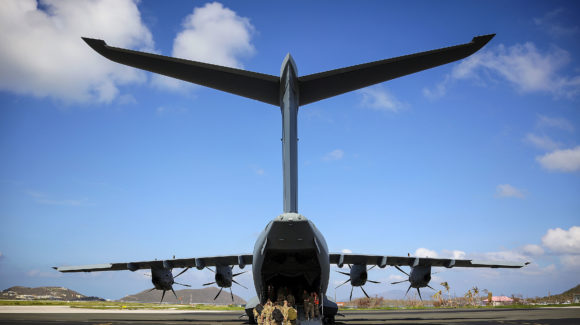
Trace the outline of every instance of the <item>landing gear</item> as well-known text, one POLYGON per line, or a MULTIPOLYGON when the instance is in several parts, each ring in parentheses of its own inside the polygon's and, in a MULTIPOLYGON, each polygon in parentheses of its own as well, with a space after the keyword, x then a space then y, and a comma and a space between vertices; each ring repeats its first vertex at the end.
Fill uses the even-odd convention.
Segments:
POLYGON ((335 317, 333 316, 325 316, 323 319, 323 324, 335 324, 335 317))

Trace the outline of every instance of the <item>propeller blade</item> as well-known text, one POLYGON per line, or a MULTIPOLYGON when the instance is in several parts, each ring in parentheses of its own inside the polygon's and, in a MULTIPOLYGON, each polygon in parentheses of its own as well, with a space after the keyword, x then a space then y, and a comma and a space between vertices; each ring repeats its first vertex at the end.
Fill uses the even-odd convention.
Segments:
POLYGON ((163 290, 162 298, 161 299, 160 304, 161 304, 164 298, 164 297, 166 290, 163 290))
POLYGON ((352 301, 352 295, 354 286, 353 288, 351 285, 351 289, 349 301, 352 301))
POLYGON ((367 271, 368 271, 374 268, 376 265, 374 265, 370 267, 367 271))
POLYGON ((342 283, 338 286, 335 288, 337 288, 349 282, 350 282, 350 278, 348 279, 342 283))
POLYGON ((436 290, 430 286, 428 285, 426 286, 435 291, 438 291, 436 290))
POLYGON ((176 294, 173 288, 171 286, 171 291, 172 291, 177 300, 179 300, 179 299, 176 294))
POLYGON ((376 283, 374 284, 379 284, 382 282, 370 280, 367 280, 367 282, 376 283))
POLYGON ((400 266, 395 265, 395 269, 396 268, 400 271, 408 276, 410 275, 399 267, 400 266))
POLYGON ((203 286, 206 286, 211 285, 217 283, 215 281, 213 282, 203 284, 203 286))
POLYGON ((371 298, 369 296, 364 289, 362 285, 361 288, 361 289, 367 298, 371 298))
POLYGON ((205 268, 211 271, 211 272, 215 273, 215 271, 206 266, 205 268))
POLYGON ((350 269, 351 269, 351 265, 349 264, 347 264, 349 268, 350 269))
POLYGON ((350 276, 350 273, 348 273, 340 271, 335 271, 338 273, 345 275, 350 276))
POLYGON ((242 285, 238 282, 237 281, 232 279, 232 282, 235 283, 240 286, 246 289, 249 289, 243 285, 242 285))
POLYGON ((245 272, 240 272, 232 275, 232 277, 236 277, 236 276, 249 272, 247 271, 243 271, 245 272))
POLYGON ((405 296, 407 296, 408 293, 411 288, 411 284, 406 292, 405 296))
POLYGON ((422 298, 420 293, 420 289, 418 288, 417 287, 418 294, 422 302, 422 298))
POLYGON ((191 287, 191 285, 185 284, 174 282, 174 284, 177 284, 182 286, 191 287))
POLYGON ((186 268, 177 275, 173 277, 176 278, 178 277, 191 268, 192 267, 188 267, 186 268))
POLYGON ((156 289, 155 287, 153 288, 146 292, 150 292, 156 289))
POLYGON ((230 288, 230 292, 232 300, 233 303, 234 300, 233 293, 231 287, 230 288))
POLYGON ((390 284, 396 284, 404 282, 408 282, 410 280, 402 280, 404 281, 393 282, 390 284))
POLYGON ((214 300, 216 300, 222 291, 223 289, 223 287, 220 287, 220 289, 216 296, 215 295, 214 300))

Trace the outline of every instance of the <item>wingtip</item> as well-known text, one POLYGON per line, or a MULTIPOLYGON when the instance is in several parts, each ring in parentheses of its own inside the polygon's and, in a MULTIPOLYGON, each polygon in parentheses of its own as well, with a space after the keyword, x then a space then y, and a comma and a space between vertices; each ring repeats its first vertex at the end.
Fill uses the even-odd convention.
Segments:
POLYGON ((478 36, 474 37, 472 40, 473 43, 478 43, 482 45, 480 46, 483 46, 488 43, 491 39, 495 37, 496 34, 494 33, 492 34, 490 34, 478 36))
POLYGON ((92 48, 97 51, 103 48, 108 45, 106 43, 104 40, 88 38, 86 37, 81 37, 83 41, 89 45, 92 48))

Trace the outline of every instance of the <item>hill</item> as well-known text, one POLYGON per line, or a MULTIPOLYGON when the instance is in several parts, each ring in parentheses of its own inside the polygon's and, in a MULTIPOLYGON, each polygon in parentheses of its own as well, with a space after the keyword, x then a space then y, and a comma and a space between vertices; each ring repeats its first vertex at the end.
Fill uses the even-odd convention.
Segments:
MULTIPOLYGON (((213 299, 220 289, 214 287, 207 287, 209 288, 197 289, 190 289, 176 290, 175 292, 178 297, 182 299, 177 300, 171 291, 166 292, 163 302, 170 303, 197 304, 201 303, 206 304, 222 304, 226 305, 231 304, 243 304, 247 303, 244 299, 234 294, 234 301, 233 303, 228 289, 224 289, 220 295, 215 301, 213 299)), ((139 293, 121 298, 119 301, 128 302, 146 302, 159 303, 162 296, 162 291, 158 290, 149 291, 148 289, 139 293)))
POLYGON ((14 286, 0 292, 0 299, 30 300, 52 300, 75 301, 104 301, 106 300, 98 297, 86 296, 72 290, 62 287, 40 287, 32 288, 20 286, 14 286))
POLYGON ((559 302, 572 301, 573 299, 573 295, 576 294, 580 294, 580 284, 570 289, 563 292, 564 293, 539 298, 539 301, 546 302, 559 302))

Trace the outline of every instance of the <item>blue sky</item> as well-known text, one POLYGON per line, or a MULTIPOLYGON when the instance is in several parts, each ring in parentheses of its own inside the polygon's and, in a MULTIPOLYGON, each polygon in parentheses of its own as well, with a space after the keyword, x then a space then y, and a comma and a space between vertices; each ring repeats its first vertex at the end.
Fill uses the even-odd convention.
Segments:
MULTIPOLYGON (((313 221, 325 236, 330 250, 372 254, 433 256, 533 262, 524 270, 444 270, 434 276, 434 286, 445 280, 459 296, 474 285, 497 294, 544 295, 563 291, 580 283, 580 35, 578 3, 567 1, 472 1, 422 2, 328 1, 308 2, 256 1, 250 2, 154 1, 3 1, 0 7, 0 286, 65 286, 85 294, 115 299, 153 286, 142 273, 58 274, 51 266, 249 253, 264 224, 282 212, 281 118, 277 107, 198 86, 168 80, 107 61, 79 40, 81 36, 104 39, 111 45, 242 68, 277 76, 285 54, 291 52, 302 75, 469 42, 475 35, 498 34, 488 45, 468 59, 301 107, 299 118, 299 212, 313 221)), ((401 279, 397 269, 372 270, 368 277, 385 283, 364 287, 371 294, 407 288, 386 283, 401 279)), ((213 277, 209 271, 187 271, 181 280, 197 287, 213 277)), ((332 272, 329 296, 344 276, 332 272)), ((248 299, 255 293, 236 286, 233 291, 248 299)), ((253 289, 249 273, 241 276, 241 282, 253 289)), ((347 298, 349 288, 339 288, 335 295, 347 298)))

